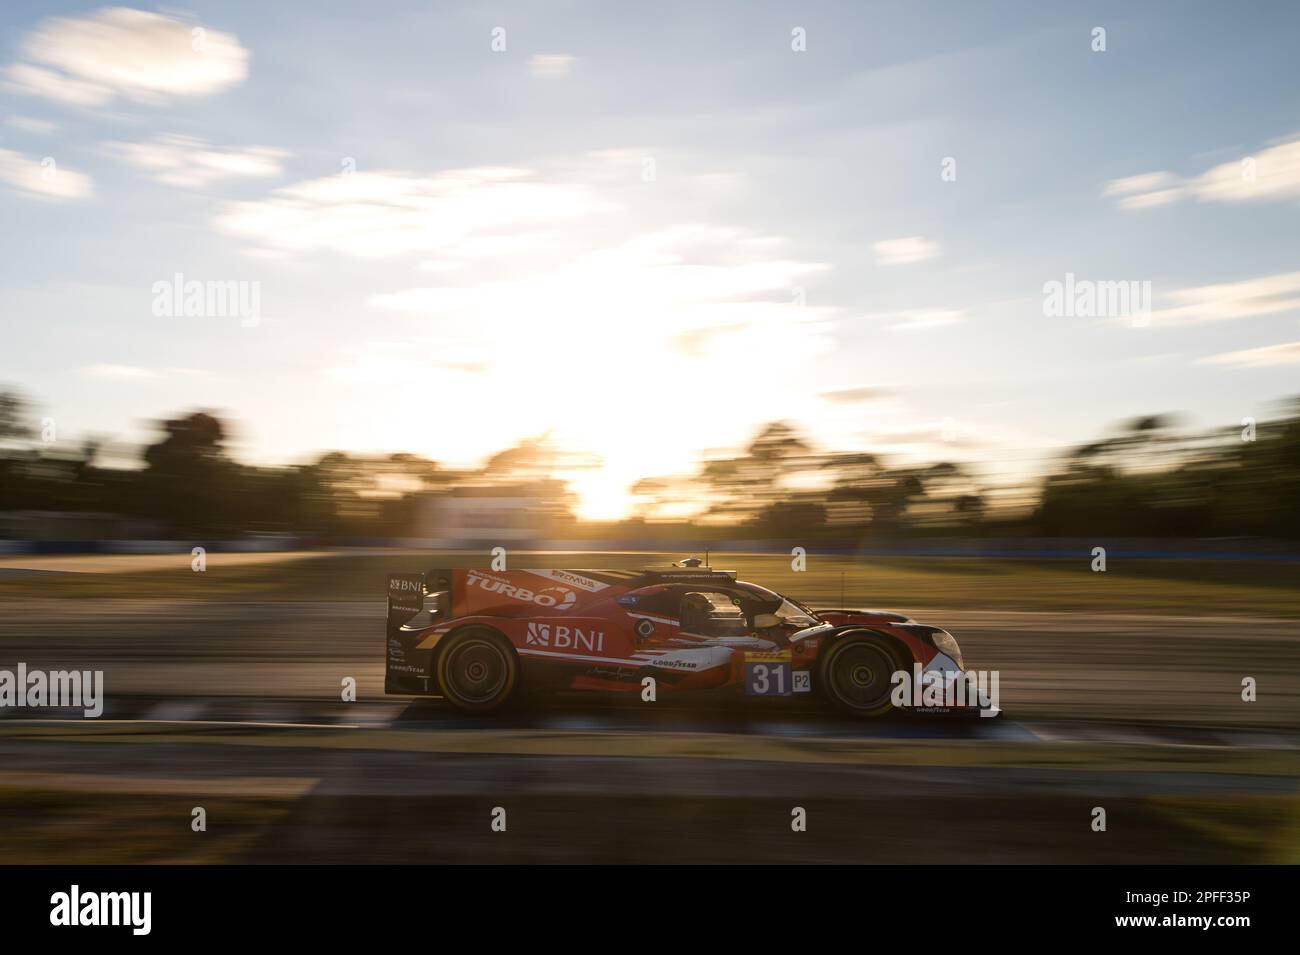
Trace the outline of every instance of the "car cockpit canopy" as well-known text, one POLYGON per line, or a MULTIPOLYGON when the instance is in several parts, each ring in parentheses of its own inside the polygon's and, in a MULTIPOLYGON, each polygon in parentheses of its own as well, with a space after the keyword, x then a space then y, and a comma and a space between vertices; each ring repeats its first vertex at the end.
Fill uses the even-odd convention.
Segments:
POLYGON ((749 625, 744 612, 733 596, 724 593, 701 591, 689 591, 682 596, 679 614, 681 632, 708 637, 743 636, 749 633, 749 625))

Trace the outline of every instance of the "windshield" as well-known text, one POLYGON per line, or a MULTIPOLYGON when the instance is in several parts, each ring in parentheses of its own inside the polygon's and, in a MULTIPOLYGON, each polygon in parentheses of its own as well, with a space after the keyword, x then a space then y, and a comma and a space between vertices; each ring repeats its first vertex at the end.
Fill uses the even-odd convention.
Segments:
POLYGON ((804 608, 783 597, 780 605, 775 612, 784 624, 794 625, 802 628, 815 625, 820 621, 804 608))

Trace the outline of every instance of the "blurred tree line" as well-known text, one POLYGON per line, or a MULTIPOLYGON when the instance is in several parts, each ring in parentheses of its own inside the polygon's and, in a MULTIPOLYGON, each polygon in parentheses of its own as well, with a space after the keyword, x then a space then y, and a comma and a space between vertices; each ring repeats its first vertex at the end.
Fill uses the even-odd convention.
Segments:
POLYGON ((1020 489, 1019 506, 1009 508, 992 497, 969 466, 950 462, 898 467, 869 452, 818 452, 794 426, 780 422, 768 425, 738 454, 706 460, 696 474, 645 478, 632 488, 633 514, 617 524, 579 524, 572 516, 573 495, 556 475, 601 466, 597 458, 558 451, 543 438, 527 440, 492 457, 482 469, 450 470, 415 455, 360 456, 330 451, 308 464, 278 467, 245 466, 230 456, 228 426, 210 412, 197 411, 157 422, 159 437, 142 450, 137 468, 102 465, 103 443, 91 438, 74 450, 41 439, 23 397, 0 390, 0 512, 68 512, 120 516, 160 536, 230 538, 251 534, 290 534, 320 542, 413 536, 420 504, 436 495, 512 493, 523 487, 547 519, 548 532, 562 536, 656 537, 689 532, 701 523, 727 526, 725 537, 849 541, 929 535, 1120 536, 1248 536, 1300 539, 1300 398, 1282 404, 1278 417, 1240 428, 1187 434, 1168 416, 1147 416, 1127 423, 1108 438, 1069 450, 1033 487, 1020 489))

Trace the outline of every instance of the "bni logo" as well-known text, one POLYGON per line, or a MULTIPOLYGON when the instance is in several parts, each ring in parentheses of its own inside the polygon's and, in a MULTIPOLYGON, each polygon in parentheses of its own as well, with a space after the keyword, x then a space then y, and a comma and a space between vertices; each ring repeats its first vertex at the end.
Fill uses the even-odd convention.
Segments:
POLYGON ((526 636, 526 644, 531 645, 550 646, 551 628, 550 624, 531 622, 528 624, 526 636))

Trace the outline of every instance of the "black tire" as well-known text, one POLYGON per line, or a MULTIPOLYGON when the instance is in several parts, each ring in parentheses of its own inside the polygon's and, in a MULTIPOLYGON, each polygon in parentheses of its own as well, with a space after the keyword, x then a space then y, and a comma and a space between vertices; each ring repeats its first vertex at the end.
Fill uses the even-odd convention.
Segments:
POLYGON ((500 632, 484 627, 471 627, 452 633, 439 649, 436 670, 437 682, 445 698, 454 706, 464 711, 482 713, 500 708, 512 698, 518 682, 519 670, 518 659, 513 647, 500 632))
POLYGON ((892 674, 904 668, 898 654, 883 637, 863 633, 843 636, 830 646, 823 655, 818 668, 818 684, 824 697, 842 712, 861 718, 877 717, 886 714, 893 708, 891 697, 893 687, 892 674))

